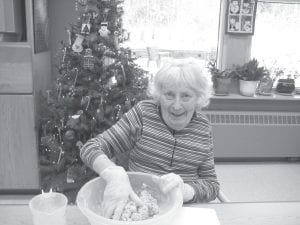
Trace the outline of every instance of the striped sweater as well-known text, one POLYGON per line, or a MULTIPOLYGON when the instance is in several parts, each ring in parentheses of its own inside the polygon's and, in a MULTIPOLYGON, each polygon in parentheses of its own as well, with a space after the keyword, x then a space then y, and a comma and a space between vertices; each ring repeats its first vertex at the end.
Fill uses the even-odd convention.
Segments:
POLYGON ((94 161, 99 155, 104 154, 111 158, 117 154, 129 151, 129 163, 128 167, 130 171, 134 171, 150 173, 160 175, 172 172, 180 175, 183 180, 194 188, 196 193, 194 199, 190 202, 207 202, 215 199, 219 191, 219 184, 216 176, 214 164, 212 139, 210 123, 204 115, 199 112, 195 113, 190 123, 183 129, 179 131, 170 130, 161 118, 158 105, 153 101, 148 100, 139 102, 130 110, 114 125, 109 129, 88 141, 82 148, 80 154, 83 162, 91 168, 94 161))

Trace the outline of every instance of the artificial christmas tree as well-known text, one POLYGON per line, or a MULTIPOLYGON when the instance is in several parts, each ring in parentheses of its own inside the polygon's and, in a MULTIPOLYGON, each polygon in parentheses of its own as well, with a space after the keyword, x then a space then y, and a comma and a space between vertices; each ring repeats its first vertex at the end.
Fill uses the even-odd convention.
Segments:
POLYGON ((67 30, 69 37, 66 43, 62 41, 62 45, 58 70, 59 74, 55 81, 52 90, 48 90, 46 95, 41 96, 41 116, 39 121, 40 133, 40 147, 39 151, 42 188, 47 189, 51 188, 61 192, 77 191, 84 183, 95 175, 90 169, 85 167, 79 156, 79 150, 85 142, 113 125, 127 111, 138 101, 145 98, 145 92, 148 82, 147 73, 134 63, 130 49, 124 48, 120 45, 130 35, 122 28, 123 0, 76 0, 76 6, 79 16, 76 24, 71 24, 67 30))

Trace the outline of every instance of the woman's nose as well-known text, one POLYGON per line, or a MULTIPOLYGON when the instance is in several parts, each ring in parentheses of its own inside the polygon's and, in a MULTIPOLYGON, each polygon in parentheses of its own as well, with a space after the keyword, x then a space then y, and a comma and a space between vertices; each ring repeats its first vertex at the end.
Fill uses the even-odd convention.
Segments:
POLYGON ((181 109, 182 108, 181 99, 177 97, 174 99, 173 105, 172 103, 172 108, 175 110, 181 109))

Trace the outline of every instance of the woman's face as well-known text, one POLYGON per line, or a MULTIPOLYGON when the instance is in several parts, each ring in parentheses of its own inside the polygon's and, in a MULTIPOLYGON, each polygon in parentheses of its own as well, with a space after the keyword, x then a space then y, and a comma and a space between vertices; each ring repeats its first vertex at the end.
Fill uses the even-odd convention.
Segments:
POLYGON ((189 123, 195 111, 196 104, 197 100, 197 97, 195 92, 189 88, 185 86, 175 85, 167 85, 162 88, 161 97, 160 96, 161 111, 163 119, 168 126, 172 129, 176 130, 180 130, 186 127, 189 123))

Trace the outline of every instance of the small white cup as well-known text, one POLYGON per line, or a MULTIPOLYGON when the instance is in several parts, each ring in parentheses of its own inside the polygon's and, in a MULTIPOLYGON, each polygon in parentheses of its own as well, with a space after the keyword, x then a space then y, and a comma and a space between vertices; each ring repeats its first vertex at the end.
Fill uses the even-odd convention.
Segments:
POLYGON ((29 203, 29 207, 33 216, 33 219, 34 225, 65 225, 66 223, 65 213, 68 200, 66 196, 65 195, 60 193, 54 192, 51 191, 47 193, 42 192, 42 194, 37 195, 32 198, 29 203))

